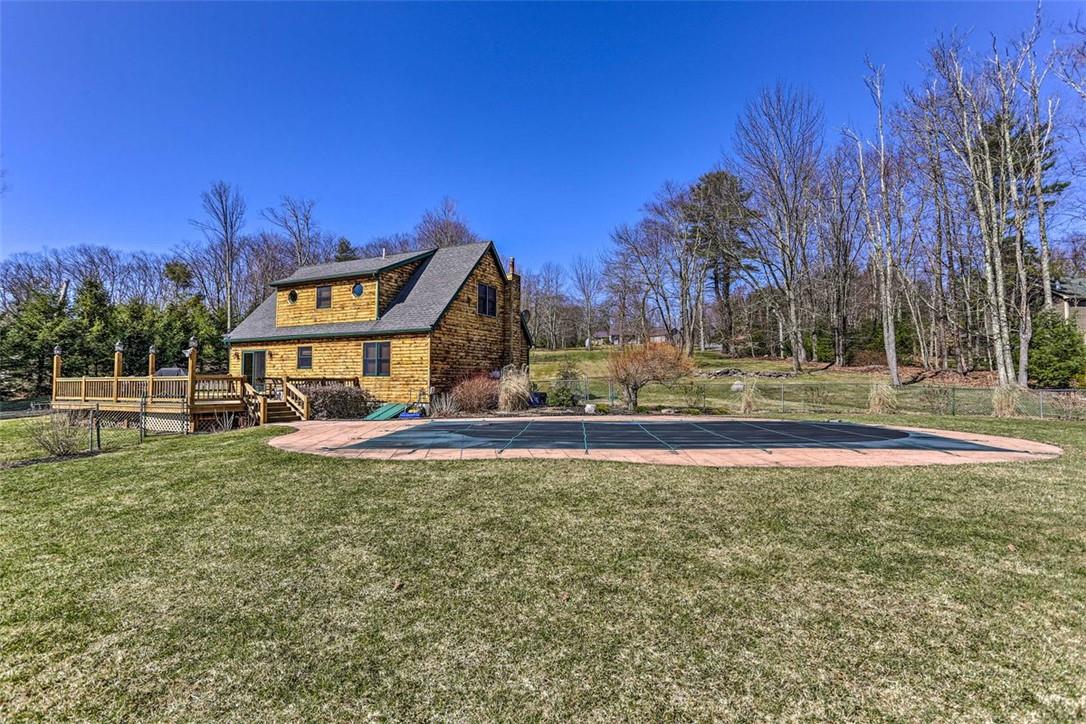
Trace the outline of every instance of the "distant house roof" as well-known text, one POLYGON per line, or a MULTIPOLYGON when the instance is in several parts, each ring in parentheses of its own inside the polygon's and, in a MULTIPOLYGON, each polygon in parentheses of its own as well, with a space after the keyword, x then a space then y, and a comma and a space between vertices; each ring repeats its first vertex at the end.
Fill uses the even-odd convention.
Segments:
POLYGON ((1086 299, 1086 277, 1081 277, 1062 280, 1053 280, 1053 293, 1061 297, 1066 298, 1086 299))
POLYGON ((429 250, 408 252, 378 257, 320 264, 301 267, 288 277, 271 282, 271 287, 286 286, 301 283, 372 275, 384 270, 397 267, 434 254, 438 250, 429 250))
POLYGON ((490 241, 443 248, 420 253, 303 267, 279 284, 328 279, 331 268, 351 264, 353 273, 337 272, 338 278, 359 275, 361 269, 380 270, 421 258, 422 262, 378 320, 343 322, 276 327, 276 295, 272 294, 225 337, 230 342, 332 337, 371 336, 384 334, 429 331, 436 325, 483 255, 489 251, 501 270, 501 265, 490 241), (374 262, 387 262, 391 260, 392 264, 380 265, 374 262))
POLYGON ((184 369, 179 367, 163 367, 158 369, 154 373, 155 376, 186 376, 188 372, 184 369))
POLYGON ((607 331, 595 331, 592 336, 596 339, 608 339, 613 335, 607 331))

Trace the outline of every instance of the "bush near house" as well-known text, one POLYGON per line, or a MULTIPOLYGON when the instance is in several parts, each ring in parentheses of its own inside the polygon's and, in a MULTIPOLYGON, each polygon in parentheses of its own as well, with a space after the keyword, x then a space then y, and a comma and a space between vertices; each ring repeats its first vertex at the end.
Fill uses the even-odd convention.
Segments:
POLYGON ((1044 312, 1034 318, 1028 369, 1029 376, 1035 386, 1046 388, 1068 388, 1083 383, 1086 375, 1086 346, 1081 333, 1073 322, 1064 319, 1052 312, 1044 312))
POLYGON ((358 387, 343 385, 304 385, 300 387, 309 400, 312 419, 321 420, 362 418, 376 407, 376 402, 370 393, 358 387))
POLYGON ((649 383, 670 383, 692 373, 694 368, 692 360, 676 347, 666 343, 652 343, 643 345, 629 346, 612 352, 609 358, 609 369, 612 380, 622 388, 624 399, 630 409, 636 409, 640 389, 649 383))
POLYGON ((455 385, 451 391, 453 401, 460 411, 470 413, 490 411, 498 408, 499 400, 500 382, 485 373, 466 378, 455 385))

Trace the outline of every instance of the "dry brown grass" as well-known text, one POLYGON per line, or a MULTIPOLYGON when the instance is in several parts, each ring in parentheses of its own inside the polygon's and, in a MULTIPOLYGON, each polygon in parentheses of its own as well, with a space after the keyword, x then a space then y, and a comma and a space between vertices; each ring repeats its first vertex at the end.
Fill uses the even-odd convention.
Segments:
POLYGON ((524 367, 507 366, 502 371, 499 389, 499 409, 506 411, 517 411, 526 409, 530 406, 531 392, 531 385, 528 368, 524 367))
POLYGON ((898 409, 897 390, 889 384, 885 382, 877 382, 872 384, 870 390, 868 398, 868 413, 878 415, 895 413, 898 409))
POLYGON ((1005 385, 994 388, 992 392, 992 414, 996 417, 1012 417, 1016 415, 1018 411, 1018 407, 1021 396, 1021 389, 1015 385, 1005 385))

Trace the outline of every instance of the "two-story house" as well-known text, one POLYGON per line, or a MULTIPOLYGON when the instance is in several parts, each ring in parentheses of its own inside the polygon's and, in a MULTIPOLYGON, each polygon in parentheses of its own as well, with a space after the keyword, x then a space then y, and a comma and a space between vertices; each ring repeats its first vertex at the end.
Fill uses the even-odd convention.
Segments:
POLYGON ((272 285, 276 291, 228 334, 231 374, 244 376, 255 388, 263 388, 265 380, 293 378, 358 378, 360 384, 383 402, 410 402, 431 391, 446 391, 465 376, 499 370, 506 365, 528 365, 530 338, 521 309, 521 284, 512 259, 507 274, 492 244, 488 242, 303 267, 272 285))

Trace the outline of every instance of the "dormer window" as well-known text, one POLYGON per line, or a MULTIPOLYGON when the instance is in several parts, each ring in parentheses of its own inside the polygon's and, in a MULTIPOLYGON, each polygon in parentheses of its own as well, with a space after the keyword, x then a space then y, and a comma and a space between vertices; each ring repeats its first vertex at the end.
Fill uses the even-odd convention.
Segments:
POLYGON ((298 294, 296 290, 291 290, 287 296, 287 300, 289 304, 295 304, 298 299, 298 294))
POLYGON ((316 308, 319 309, 331 308, 332 304, 332 287, 329 285, 325 285, 316 287, 316 308))
POLYGON ((353 285, 352 290, 352 294, 355 298, 359 298, 363 295, 364 291, 364 285, 360 282, 358 282, 353 285))

